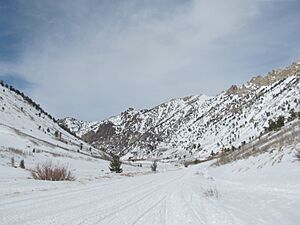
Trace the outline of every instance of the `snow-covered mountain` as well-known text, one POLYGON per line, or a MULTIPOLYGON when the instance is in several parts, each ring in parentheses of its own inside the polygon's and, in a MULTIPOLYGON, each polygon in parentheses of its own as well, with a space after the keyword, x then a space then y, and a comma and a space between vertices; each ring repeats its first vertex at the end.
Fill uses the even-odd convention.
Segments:
POLYGON ((101 158, 107 156, 105 153, 80 140, 65 129, 58 125, 55 119, 41 108, 38 104, 18 90, 1 82, 0 85, 0 147, 3 158, 6 152, 9 156, 13 150, 21 154, 44 153, 49 153, 50 155, 69 154, 75 153, 78 155, 85 155, 99 157, 101 158))
POLYGON ((69 117, 59 121, 84 140, 99 148, 106 150, 120 153, 127 158, 131 157, 138 158, 152 157, 180 159, 185 158, 207 158, 212 153, 217 153, 223 148, 236 148, 255 139, 265 132, 270 119, 275 120, 280 116, 284 116, 287 121, 294 112, 300 112, 300 62, 296 62, 283 69, 274 70, 266 75, 254 77, 244 85, 238 86, 234 85, 227 90, 214 97, 210 97, 203 95, 196 95, 169 101, 148 110, 136 110, 131 108, 117 116, 98 122, 84 122, 69 117))

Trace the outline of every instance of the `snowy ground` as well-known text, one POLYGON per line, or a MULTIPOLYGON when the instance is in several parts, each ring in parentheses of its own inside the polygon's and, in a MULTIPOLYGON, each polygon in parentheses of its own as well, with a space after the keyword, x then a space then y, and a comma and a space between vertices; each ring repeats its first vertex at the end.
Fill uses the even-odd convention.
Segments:
MULTIPOLYGON (((299 176, 300 162, 293 159, 296 149, 300 150, 299 144, 294 148, 287 148, 283 150, 277 150, 220 167, 209 167, 209 163, 201 164, 187 168, 181 168, 164 171, 164 166, 160 165, 160 172, 153 174, 136 174, 132 177, 124 176, 99 177, 99 179, 86 180, 80 179, 73 182, 57 182, 35 181, 31 179, 25 179, 28 175, 26 171, 16 172, 21 169, 9 169, 5 167, 0 168, 3 176, 2 168, 6 168, 6 176, 10 170, 10 177, 19 176, 9 181, 19 185, 19 191, 11 190, 2 191, 10 188, 11 183, 1 180, 0 186, 1 190, 0 201, 0 225, 24 225, 51 224, 56 225, 97 224, 112 225, 117 224, 168 225, 205 224, 235 224, 239 225, 248 224, 266 225, 299 224, 300 218, 300 181, 299 176), (46 188, 29 192, 28 188, 22 189, 23 184, 26 187, 44 186, 46 188)), ((146 173, 146 168, 138 168, 146 173)), ((79 172, 77 176, 85 176, 79 172)))

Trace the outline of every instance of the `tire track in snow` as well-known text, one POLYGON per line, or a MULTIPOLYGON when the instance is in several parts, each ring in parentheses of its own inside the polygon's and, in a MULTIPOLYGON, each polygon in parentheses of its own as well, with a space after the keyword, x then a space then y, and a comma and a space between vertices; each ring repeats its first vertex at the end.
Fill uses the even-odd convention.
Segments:
POLYGON ((132 224, 133 225, 135 225, 148 214, 150 214, 154 209, 161 204, 166 200, 167 196, 165 196, 153 205, 145 210, 132 224))
MULTIPOLYGON (((140 202, 149 198, 152 194, 152 192, 148 192, 146 195, 134 201, 132 201, 126 204, 124 204, 120 207, 107 214, 99 219, 96 219, 96 221, 91 223, 95 224, 98 224, 108 218, 115 215, 120 213, 124 210, 128 209, 130 207, 135 205, 140 202)), ((85 217, 89 216, 90 217, 87 219, 85 219, 79 222, 77 225, 87 224, 91 224, 90 220, 99 217, 99 215, 95 215, 94 211, 85 215, 83 216, 85 217), (94 215, 91 218, 90 216, 94 215)), ((96 210, 101 212, 104 208, 106 209, 108 208, 104 207, 96 210)), ((116 208, 114 204, 111 208, 116 208)), ((128 201, 128 199, 124 199, 123 201, 128 201)), ((79 216, 82 217, 82 216, 83 215, 79 216)))
POLYGON ((184 194, 185 192, 190 194, 190 195, 192 194, 192 190, 185 190, 186 184, 187 183, 182 183, 181 189, 180 190, 180 194, 181 198, 183 201, 185 206, 189 209, 188 212, 191 212, 196 221, 198 221, 197 225, 198 224, 202 224, 204 225, 207 223, 202 220, 197 212, 193 207, 190 201, 189 203, 184 196, 184 194))
MULTIPOLYGON (((87 189, 82 188, 69 192, 71 190, 65 190, 61 192, 56 192, 51 194, 47 196, 36 196, 22 200, 13 201, 13 203, 11 203, 11 207, 7 208, 5 203, 0 205, 0 212, 1 210, 1 205, 5 210, 9 210, 15 212, 10 215, 5 215, 5 221, 10 221, 14 223, 19 220, 14 214, 22 214, 24 208, 26 208, 27 214, 23 218, 23 224, 26 220, 26 216, 28 219, 32 215, 38 213, 40 217, 44 215, 48 218, 50 213, 51 219, 54 217, 65 217, 66 211, 70 211, 74 218, 74 212, 79 209, 79 217, 82 218, 82 209, 85 208, 88 210, 90 210, 89 206, 93 203, 88 200, 83 198, 86 196, 91 196, 95 191, 95 197, 99 191, 100 193, 102 185, 97 185, 87 189), (84 197, 78 200, 80 202, 73 202, 71 199, 78 198, 78 194, 84 197), (68 204, 68 208, 66 210, 66 205, 61 205, 62 198, 68 204), (20 204, 24 205, 21 208, 15 209, 14 204, 20 204), (58 205, 54 208, 47 208, 46 205, 58 205), (30 210, 28 210, 28 206, 30 206, 30 210), (68 202, 70 199, 70 205, 68 202), (44 210, 45 207, 48 210, 44 210), (59 210, 62 206, 63 208, 59 210), (31 203, 34 202, 34 204, 31 203)), ((134 190, 143 190, 143 188, 148 186, 156 180, 154 176, 151 180, 135 186, 127 185, 131 187, 126 190, 120 191, 116 193, 112 193, 102 198, 96 198, 92 200, 100 202, 109 199, 115 196, 123 196, 124 194, 131 193, 131 196, 135 194, 134 190)), ((110 183, 104 186, 109 186, 111 183, 113 187, 117 182, 110 183)), ((91 213, 87 213, 86 215, 95 215, 95 211, 91 213)), ((129 180, 120 180, 121 183, 129 180)), ((44 224, 43 219, 41 219, 41 224, 44 224)), ((130 184, 133 182, 129 181, 128 183, 130 184)))
MULTIPOLYGON (((157 184, 149 188, 151 188, 151 189, 147 195, 147 196, 141 198, 137 201, 132 202, 134 203, 124 205, 111 213, 110 213, 99 220, 98 220, 93 224, 97 224, 101 222, 110 217, 120 213, 125 210, 129 210, 129 207, 136 205, 138 203, 142 202, 147 199, 153 199, 157 193, 158 192, 162 190, 160 189, 167 188, 167 186, 166 185, 171 183, 175 181, 178 181, 178 177, 176 177, 163 183, 157 184)), ((184 176, 184 175, 179 177, 182 179, 184 176)), ((116 205, 112 206, 115 207, 115 206, 116 205)), ((82 224, 84 224, 83 222, 82 224)), ((144 201, 145 202, 147 201, 144 201)))
MULTIPOLYGON (((124 180, 121 179, 115 182, 110 182, 106 184, 100 184, 102 185, 96 184, 92 186, 94 187, 83 187, 77 188, 74 190, 67 189, 67 190, 56 192, 58 190, 54 190, 54 193, 44 194, 36 196, 28 196, 27 198, 19 200, 7 201, 1 202, 0 207, 1 210, 1 206, 5 206, 6 209, 11 209, 6 207, 10 205, 14 208, 14 204, 23 203, 27 205, 27 201, 29 202, 34 200, 35 204, 44 203, 46 200, 49 204, 49 201, 56 201, 59 196, 63 196, 64 198, 68 197, 72 197, 73 195, 80 194, 87 194, 90 192, 98 191, 101 188, 106 186, 113 185, 118 183, 122 183, 124 180)), ((153 182, 153 180, 150 181, 142 184, 133 188, 130 188, 126 190, 120 191, 116 193, 111 194, 111 196, 116 195, 124 194, 125 193, 130 192, 135 189, 140 188, 149 184, 153 182)))

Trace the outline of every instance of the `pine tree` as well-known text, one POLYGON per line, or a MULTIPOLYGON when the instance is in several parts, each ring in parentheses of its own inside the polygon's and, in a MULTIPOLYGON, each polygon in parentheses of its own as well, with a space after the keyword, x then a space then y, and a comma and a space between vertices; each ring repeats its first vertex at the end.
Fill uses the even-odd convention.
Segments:
POLYGON ((19 166, 20 168, 25 169, 25 164, 24 160, 25 159, 21 160, 19 166))
POLYGON ((122 162, 120 160, 119 156, 115 155, 112 156, 113 158, 110 164, 109 168, 111 172, 122 173, 123 171, 121 167, 122 162))
POLYGON ((57 139, 59 136, 59 131, 55 131, 55 133, 54 134, 57 139))
POLYGON ((272 131, 276 130, 275 131, 280 129, 280 128, 284 126, 285 122, 285 117, 283 116, 279 116, 277 120, 275 121, 271 120, 270 118, 269 123, 268 131, 272 131))
POLYGON ((284 126, 285 118, 284 116, 279 116, 277 120, 277 128, 280 128, 284 126))
POLYGON ((154 172, 156 172, 157 168, 157 163, 155 160, 151 166, 151 170, 154 172))
POLYGON ((274 122, 271 118, 268 122, 269 125, 268 130, 268 131, 272 131, 276 129, 277 127, 276 122, 274 122))

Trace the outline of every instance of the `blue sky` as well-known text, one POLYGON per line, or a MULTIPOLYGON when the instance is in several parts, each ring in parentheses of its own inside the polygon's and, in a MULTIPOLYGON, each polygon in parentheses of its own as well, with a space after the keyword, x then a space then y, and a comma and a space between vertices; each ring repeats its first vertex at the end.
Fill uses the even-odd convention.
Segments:
POLYGON ((242 84, 254 75, 263 74, 275 68, 283 67, 300 58, 300 1, 286 1, 270 0, 266 1, 244 0, 215 1, 191 0, 184 1, 176 0, 118 0, 104 1, 96 0, 26 0, 0 0, 0 78, 23 90, 56 117, 72 116, 84 120, 99 120, 119 113, 129 107, 140 108, 149 108, 172 98, 196 94, 215 95, 233 84, 242 84))

